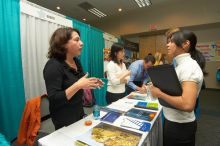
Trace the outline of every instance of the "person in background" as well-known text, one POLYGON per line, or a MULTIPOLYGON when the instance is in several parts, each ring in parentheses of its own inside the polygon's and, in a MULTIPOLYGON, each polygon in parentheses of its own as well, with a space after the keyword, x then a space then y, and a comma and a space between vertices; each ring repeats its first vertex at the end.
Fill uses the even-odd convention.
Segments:
POLYGON ((161 60, 163 63, 164 64, 168 64, 167 55, 163 53, 162 56, 161 60))
POLYGON ((109 104, 120 99, 125 96, 125 84, 127 83, 130 73, 131 72, 127 70, 125 64, 123 63, 124 55, 125 55, 124 48, 121 44, 117 43, 114 43, 111 47, 110 55, 111 61, 108 63, 107 68, 107 76, 108 80, 107 91, 106 96, 107 104, 109 104))
POLYGON ((48 57, 49 59, 44 68, 43 73, 49 100, 49 107, 51 118, 56 130, 63 127, 63 126, 67 126, 83 118, 84 114, 82 102, 83 93, 83 89, 86 88, 92 89, 97 88, 103 85, 103 83, 100 79, 96 78, 87 78, 88 74, 85 75, 79 60, 77 57, 81 54, 83 43, 80 39, 80 34, 78 30, 74 28, 58 28, 52 35, 50 40, 49 45, 48 57))
POLYGON ((164 116, 165 116, 163 135, 163 141, 164 139, 163 146, 195 146, 195 136, 197 128, 197 124, 194 112, 194 108, 196 103, 196 99, 201 89, 202 84, 203 80, 203 73, 199 65, 196 61, 192 59, 189 53, 188 54, 189 50, 194 51, 196 42, 195 39, 189 39, 189 37, 194 37, 195 35, 194 33, 186 30, 180 31, 175 32, 168 38, 167 47, 168 55, 172 55, 176 63, 175 69, 180 83, 182 87, 182 91, 183 91, 181 96, 172 96, 167 94, 163 92, 158 88, 150 85, 149 89, 153 97, 161 98, 176 108, 176 109, 165 107, 163 107, 164 116))
POLYGON ((129 69, 131 72, 130 78, 127 85, 127 94, 129 94, 134 91, 139 91, 141 93, 145 93, 146 91, 145 85, 143 85, 149 81, 147 81, 148 77, 147 70, 148 68, 153 66, 155 62, 155 59, 153 55, 148 55, 143 59, 145 60, 138 60, 134 62, 130 65, 129 69))
POLYGON ((155 61, 154 66, 159 65, 160 65, 164 64, 162 60, 162 53, 158 52, 156 52, 154 56, 155 57, 155 61))

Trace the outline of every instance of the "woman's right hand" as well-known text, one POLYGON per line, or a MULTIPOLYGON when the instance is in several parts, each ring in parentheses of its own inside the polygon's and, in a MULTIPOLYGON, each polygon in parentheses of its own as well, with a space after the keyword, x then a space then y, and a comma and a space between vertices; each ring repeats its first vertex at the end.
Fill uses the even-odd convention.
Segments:
POLYGON ((79 88, 84 89, 93 89, 98 88, 102 85, 98 82, 100 82, 98 78, 90 77, 92 78, 86 78, 88 77, 88 73, 85 75, 77 81, 77 86, 78 84, 79 88))

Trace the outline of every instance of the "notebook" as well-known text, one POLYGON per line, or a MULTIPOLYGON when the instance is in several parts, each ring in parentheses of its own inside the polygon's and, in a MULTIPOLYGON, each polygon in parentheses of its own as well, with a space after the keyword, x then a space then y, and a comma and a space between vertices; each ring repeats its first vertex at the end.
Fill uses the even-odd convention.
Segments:
POLYGON ((125 113, 125 116, 132 117, 134 118, 143 120, 148 121, 152 121, 156 114, 156 112, 153 112, 139 109, 133 108, 131 109, 125 113))
POLYGON ((138 108, 149 109, 154 110, 158 110, 158 103, 150 102, 139 102, 134 106, 138 108))
POLYGON ((101 118, 101 121, 105 121, 111 123, 113 123, 121 114, 120 113, 111 111, 112 112, 109 112, 104 116, 101 118))
MULTIPOLYGON (((154 66, 148 69, 148 73, 150 77, 151 81, 155 87, 157 87, 162 91, 167 94, 173 96, 178 96, 182 95, 182 89, 179 81, 175 70, 173 66, 174 65, 163 64, 165 65, 162 65, 154 66)), ((172 108, 176 109, 176 108, 170 105, 170 104, 163 100, 159 98, 158 99, 161 105, 172 108)))

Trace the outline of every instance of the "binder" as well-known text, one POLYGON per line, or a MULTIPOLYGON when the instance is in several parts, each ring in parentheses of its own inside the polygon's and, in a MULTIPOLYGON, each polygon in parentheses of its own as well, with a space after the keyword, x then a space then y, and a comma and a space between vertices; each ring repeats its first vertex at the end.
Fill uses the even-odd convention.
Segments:
POLYGON ((156 112, 146 111, 148 110, 142 110, 134 108, 131 109, 125 113, 125 117, 126 116, 134 118, 143 120, 148 121, 152 121, 154 118, 156 114, 156 112))
MULTIPOLYGON (((148 69, 148 73, 151 80, 151 81, 155 87, 157 87, 163 92, 169 95, 174 96, 181 96, 182 94, 182 88, 178 79, 175 69, 174 69, 173 65, 163 64, 165 65, 162 65, 154 66, 148 69)), ((163 106, 176 109, 176 108, 171 105, 165 101, 160 98, 158 98, 159 101, 162 106, 163 104, 163 106)))

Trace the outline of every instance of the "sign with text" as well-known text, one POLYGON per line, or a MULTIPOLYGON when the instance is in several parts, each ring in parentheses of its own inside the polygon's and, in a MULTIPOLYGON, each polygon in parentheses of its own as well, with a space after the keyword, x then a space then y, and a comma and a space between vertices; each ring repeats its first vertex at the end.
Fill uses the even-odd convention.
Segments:
POLYGON ((218 43, 211 42, 211 43, 209 42, 207 43, 201 43, 197 44, 196 48, 200 51, 201 51, 204 56, 207 62, 208 61, 220 61, 220 44, 218 43))

